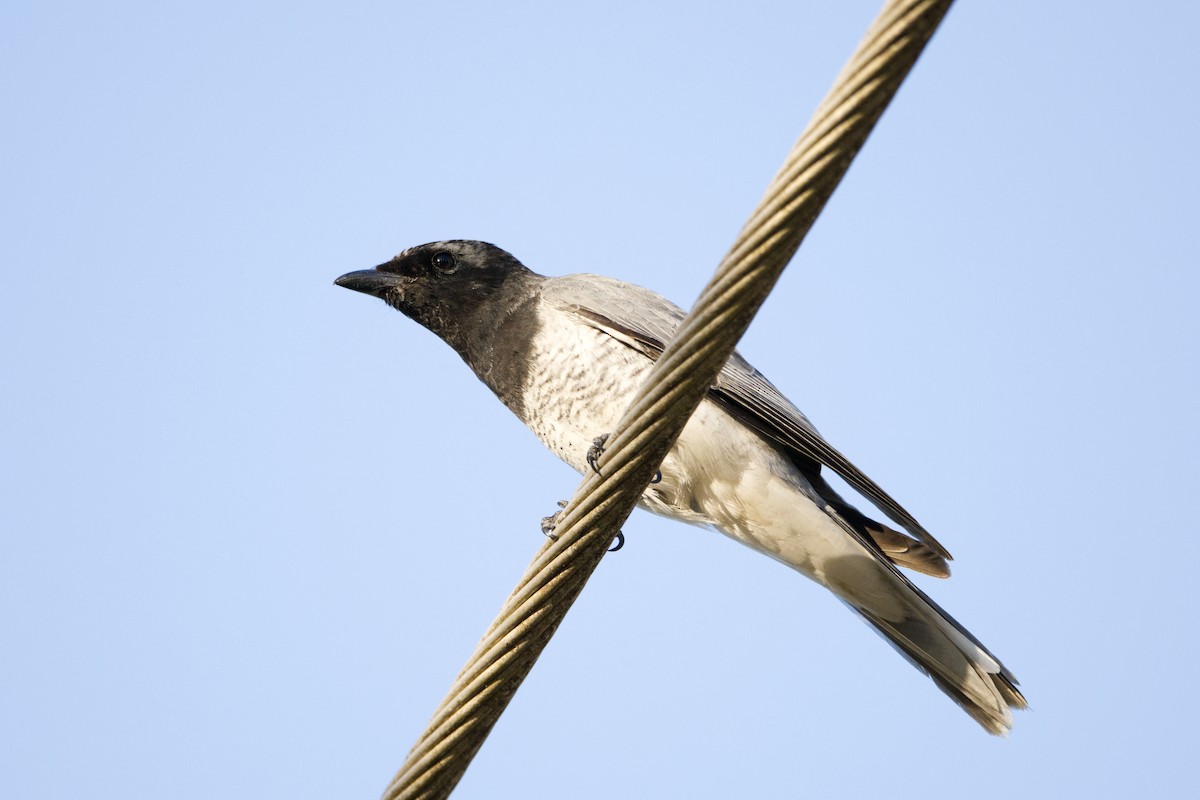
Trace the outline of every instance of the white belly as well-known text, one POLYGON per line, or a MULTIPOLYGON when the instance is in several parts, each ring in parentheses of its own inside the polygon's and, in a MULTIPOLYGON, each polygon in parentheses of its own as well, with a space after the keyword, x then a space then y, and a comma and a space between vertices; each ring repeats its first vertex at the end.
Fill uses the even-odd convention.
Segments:
MULTIPOLYGON (((822 510, 824 504, 792 463, 780 452, 713 402, 703 401, 661 466, 662 481, 647 488, 640 505, 654 513, 697 525, 711 526, 829 586, 825 565, 849 557, 874 571, 873 559, 822 510)), ((597 436, 611 433, 652 365, 646 357, 608 335, 567 315, 547 314, 532 344, 531 368, 522 397, 526 411, 537 409, 526 423, 548 448, 582 474, 587 469, 586 454, 597 436)))

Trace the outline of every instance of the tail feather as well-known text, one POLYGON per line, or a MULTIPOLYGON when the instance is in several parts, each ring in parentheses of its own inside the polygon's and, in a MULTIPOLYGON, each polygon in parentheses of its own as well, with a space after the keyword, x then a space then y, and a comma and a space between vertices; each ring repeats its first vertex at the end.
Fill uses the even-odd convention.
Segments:
POLYGON ((964 648, 962 637, 956 636, 958 624, 931 607, 922 608, 913 602, 910 615, 898 621, 888 620, 860 606, 850 605, 911 663, 930 677, 939 688, 991 734, 1000 735, 1009 733, 1013 723, 1011 708, 1025 708, 1027 704, 1011 674, 989 653, 970 644, 964 648), (947 625, 952 626, 953 633, 947 630, 947 625))
POLYGON ((871 527, 884 527, 849 508, 858 526, 846 518, 844 509, 829 505, 825 512, 862 546, 877 570, 872 578, 854 558, 852 567, 825 565, 827 586, 861 616, 913 665, 932 679, 936 685, 991 734, 1006 735, 1013 726, 1011 710, 1028 708, 1013 674, 973 635, 909 580, 871 538, 871 527), (844 572, 841 580, 827 580, 844 572))

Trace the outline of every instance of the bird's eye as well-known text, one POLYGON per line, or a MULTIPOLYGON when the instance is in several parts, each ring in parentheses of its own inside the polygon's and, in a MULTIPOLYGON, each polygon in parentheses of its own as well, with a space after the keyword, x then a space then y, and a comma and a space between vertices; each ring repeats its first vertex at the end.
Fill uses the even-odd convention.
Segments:
POLYGON ((441 272, 453 272, 457 266, 456 260, 451 253, 444 251, 440 251, 433 255, 432 260, 432 265, 441 272))

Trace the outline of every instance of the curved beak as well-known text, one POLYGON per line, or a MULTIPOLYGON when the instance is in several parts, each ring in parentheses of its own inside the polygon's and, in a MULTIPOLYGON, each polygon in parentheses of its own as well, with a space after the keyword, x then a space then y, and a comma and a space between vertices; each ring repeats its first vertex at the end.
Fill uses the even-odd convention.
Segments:
POLYGON ((405 280, 402 276, 392 273, 379 272, 376 268, 351 272, 341 276, 335 280, 335 285, 381 298, 386 290, 400 288, 405 280))

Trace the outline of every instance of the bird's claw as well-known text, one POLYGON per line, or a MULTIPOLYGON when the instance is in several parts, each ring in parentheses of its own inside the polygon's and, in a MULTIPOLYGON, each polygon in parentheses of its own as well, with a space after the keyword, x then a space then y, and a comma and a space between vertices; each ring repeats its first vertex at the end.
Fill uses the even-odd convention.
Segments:
MULTIPOLYGON (((554 532, 558 522, 567 504, 566 500, 561 500, 557 502, 560 510, 548 516, 542 518, 541 523, 541 529, 544 535, 554 541, 558 541, 558 537, 554 532)), ((625 543, 625 538, 623 532, 618 531, 616 535, 615 542, 606 552, 614 552, 621 549, 625 543)))
POLYGON ((586 455, 586 461, 589 467, 597 474, 601 474, 598 462, 604 451, 604 446, 610 434, 604 434, 595 438, 586 455))
MULTIPOLYGON (((604 446, 609 438, 610 434, 604 434, 595 438, 591 446, 586 453, 586 464, 598 475, 602 474, 599 465, 599 460, 605 450, 604 446)), ((656 470, 654 477, 651 479, 650 484, 659 484, 662 480, 662 474, 661 470, 656 470)), ((620 544, 619 546, 613 549, 620 549, 620 544)))
POLYGON ((540 526, 543 534, 552 540, 557 540, 557 536, 554 532, 563 510, 567 506, 567 501, 560 499, 557 503, 559 510, 548 516, 542 518, 540 526))

